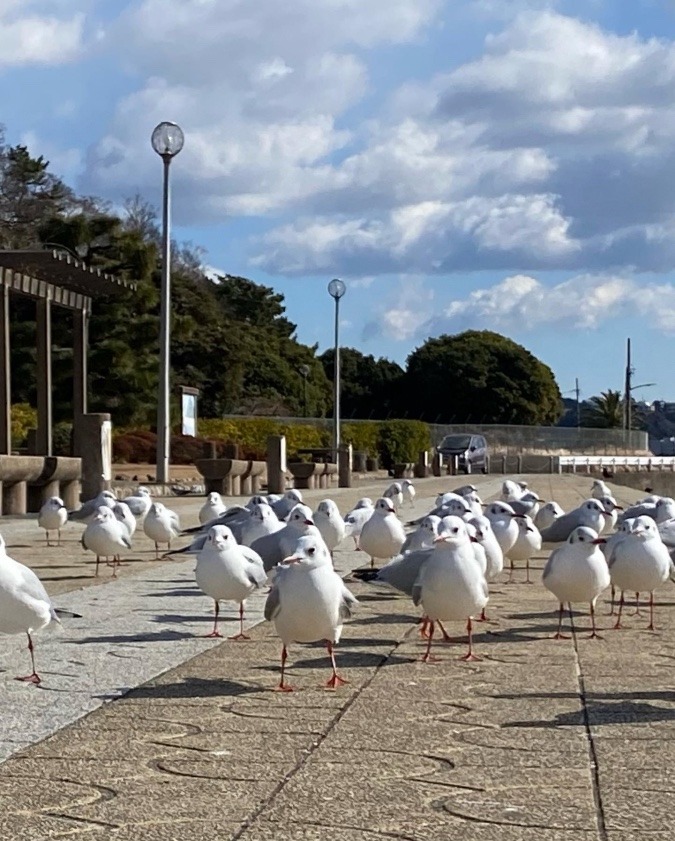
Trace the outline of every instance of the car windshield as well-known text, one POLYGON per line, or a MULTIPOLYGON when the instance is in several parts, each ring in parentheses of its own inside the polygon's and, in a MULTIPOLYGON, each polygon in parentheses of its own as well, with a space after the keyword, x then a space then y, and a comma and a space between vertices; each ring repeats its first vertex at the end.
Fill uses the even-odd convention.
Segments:
POLYGON ((442 441, 440 447, 445 448, 459 449, 463 450, 469 447, 471 439, 471 435, 451 435, 445 437, 442 441))

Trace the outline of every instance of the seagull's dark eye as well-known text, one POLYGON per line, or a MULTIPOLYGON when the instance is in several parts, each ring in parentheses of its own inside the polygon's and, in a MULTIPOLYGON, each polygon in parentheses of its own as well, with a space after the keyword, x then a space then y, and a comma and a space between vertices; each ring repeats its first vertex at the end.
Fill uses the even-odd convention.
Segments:
POLYGON ((315 554, 316 550, 314 547, 310 547, 308 550, 308 555, 312 556, 315 554))
POLYGON ((583 536, 579 536, 579 541, 583 542, 584 541, 584 537, 583 536))
POLYGON ((456 527, 455 526, 452 530, 452 531, 454 534, 458 533, 459 529, 456 527))

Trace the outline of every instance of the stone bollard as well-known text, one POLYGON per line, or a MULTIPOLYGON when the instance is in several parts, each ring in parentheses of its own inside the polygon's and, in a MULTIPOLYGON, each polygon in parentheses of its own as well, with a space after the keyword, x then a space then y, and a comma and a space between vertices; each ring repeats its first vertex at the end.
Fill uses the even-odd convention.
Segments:
POLYGON ((112 476, 112 427, 110 415, 105 413, 91 413, 76 416, 74 420, 74 454, 82 460, 82 495, 85 500, 94 498, 103 490, 110 489, 112 476))
POLYGON ((432 460, 432 473, 434 477, 439 477, 443 475, 443 455, 439 453, 434 453, 432 460))
POLYGON ((427 450, 419 452, 417 463, 415 464, 414 473, 415 478, 429 478, 429 455, 427 450))
POLYGON ((352 459, 352 444, 341 444, 337 451, 338 474, 338 487, 343 488, 350 488, 352 485, 352 473, 351 469, 352 459))
POLYGON ((286 472, 287 468, 286 447, 286 438, 282 435, 273 435, 268 437, 267 442, 267 457, 268 493, 284 493, 286 489, 286 472))

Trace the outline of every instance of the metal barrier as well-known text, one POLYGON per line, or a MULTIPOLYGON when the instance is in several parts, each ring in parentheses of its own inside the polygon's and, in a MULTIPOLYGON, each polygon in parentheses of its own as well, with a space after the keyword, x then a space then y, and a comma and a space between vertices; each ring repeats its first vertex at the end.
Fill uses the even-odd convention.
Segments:
POLYGON ((633 469, 645 469, 649 471, 654 469, 675 471, 675 456, 654 456, 650 457, 638 456, 606 456, 584 455, 570 455, 556 457, 558 473, 562 473, 564 468, 568 468, 572 473, 576 473, 578 468, 585 468, 587 473, 592 468, 608 468, 613 470, 617 468, 633 469))

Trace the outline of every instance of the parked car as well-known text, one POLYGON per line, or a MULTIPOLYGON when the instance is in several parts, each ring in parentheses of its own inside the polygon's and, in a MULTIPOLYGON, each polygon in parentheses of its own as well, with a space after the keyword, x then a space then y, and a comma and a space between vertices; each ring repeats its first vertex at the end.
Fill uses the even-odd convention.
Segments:
POLYGON ((458 456, 458 469, 467 474, 479 471, 485 474, 489 472, 489 458, 487 442, 484 436, 476 434, 452 434, 444 437, 436 449, 438 453, 445 457, 458 456))

